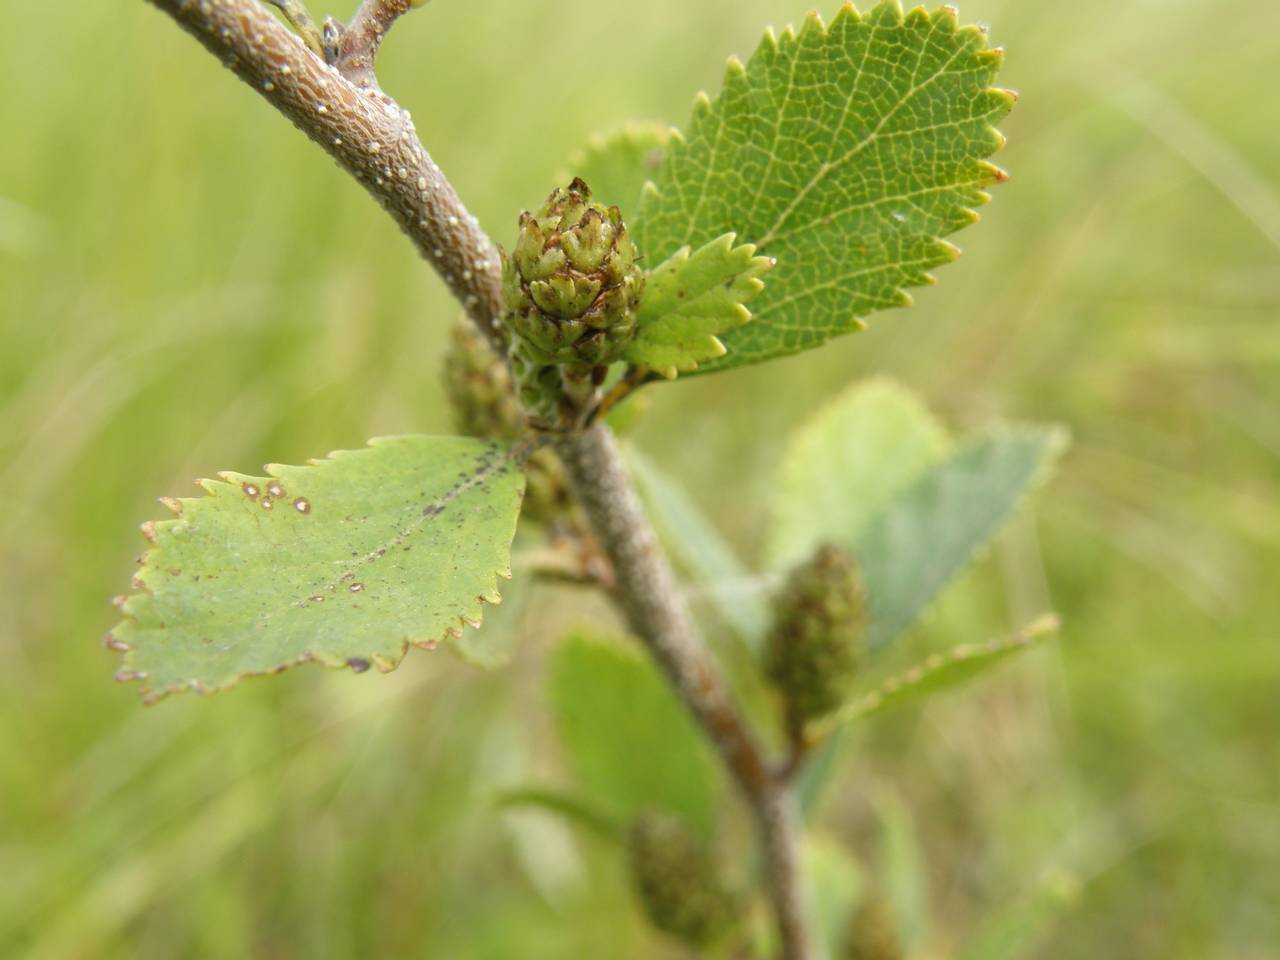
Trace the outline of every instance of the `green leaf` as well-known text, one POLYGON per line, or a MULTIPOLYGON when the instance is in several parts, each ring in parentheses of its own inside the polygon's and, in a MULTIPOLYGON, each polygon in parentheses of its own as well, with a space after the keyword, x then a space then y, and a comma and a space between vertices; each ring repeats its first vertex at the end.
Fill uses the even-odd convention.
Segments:
POLYGON ((988 915, 982 917, 971 940, 963 944, 956 952, 956 960, 1018 960, 1035 955, 1036 949, 1052 930, 1078 909, 1083 898, 1084 882, 1069 870, 1059 869, 1049 871, 1033 883, 1029 892, 1020 891, 1008 902, 999 902, 988 915))
POLYGON ((910 809, 896 794, 886 788, 875 792, 873 802, 881 824, 879 882, 897 925, 900 939, 907 955, 914 955, 919 944, 926 939, 929 912, 927 908, 927 868, 914 818, 910 809))
POLYGON ((679 565, 704 592, 723 621, 729 625, 753 654, 760 654, 771 616, 765 593, 759 585, 760 579, 742 561, 680 484, 634 446, 625 447, 626 459, 641 496, 664 545, 679 565))
POLYGON ((1051 465, 1066 445, 1066 434, 1057 428, 1010 428, 971 440, 904 490, 865 526, 852 550, 859 559, 870 603, 869 647, 874 650, 883 647, 914 623, 927 606, 1011 517, 1026 494, 1049 474, 1051 465))
POLYGON ((702 741, 682 706, 648 661, 623 646, 579 633, 565 638, 552 653, 548 688, 553 714, 576 774, 593 799, 607 806, 613 815, 627 820, 645 810, 654 808, 680 815, 705 836, 711 836, 715 813, 716 783, 714 767, 702 741))
POLYGON ((514 655, 520 637, 531 590, 537 589, 527 577, 515 579, 504 591, 500 603, 486 610, 483 622, 475 629, 448 634, 448 648, 461 660, 471 666, 483 670, 494 670, 507 665, 514 655))
POLYGON ((727 356, 699 367, 700 372, 738 366, 808 349, 862 327, 861 316, 912 302, 904 288, 932 283, 928 270, 956 259, 959 251, 941 238, 976 221, 975 208, 990 199, 983 189, 1005 176, 985 160, 1004 143, 994 126, 1011 108, 1014 95, 991 87, 1003 56, 977 27, 959 27, 953 10, 903 12, 895 0, 861 15, 847 3, 828 28, 812 13, 798 34, 789 29, 777 39, 770 33, 747 65, 731 59, 721 95, 713 101, 701 95, 685 138, 673 139, 665 164, 643 196, 636 232, 642 255, 656 264, 686 245, 696 246, 731 230, 780 262, 754 309, 755 321, 726 335, 727 356))
POLYGON ((688 246, 680 249, 650 273, 637 312, 637 334, 623 357, 632 364, 651 369, 672 380, 681 372, 690 372, 703 363, 726 354, 719 336, 752 320, 746 305, 765 288, 760 276, 773 266, 770 258, 756 256, 753 244, 735 245, 735 234, 728 233, 708 243, 693 253, 688 246))
POLYGON ((866 884, 862 869, 849 851, 835 838, 811 830, 805 832, 803 864, 813 920, 814 951, 819 960, 838 960, 840 948, 847 936, 850 917, 864 892, 866 884))
POLYGON ((871 517, 895 494, 941 458, 948 444, 945 430, 915 394, 888 378, 876 378, 851 387, 809 420, 791 437, 783 458, 773 499, 766 549, 769 569, 787 569, 808 558, 821 543, 828 541, 851 547, 871 517))
POLYGON ((480 622, 483 603, 498 603, 497 576, 509 577, 509 552, 525 482, 506 446, 473 439, 404 436, 375 439, 363 450, 337 452, 308 466, 268 465, 266 478, 224 473, 221 480, 200 481, 208 497, 168 501, 178 518, 143 526, 152 545, 134 582, 138 591, 122 603, 126 619, 113 630, 109 644, 126 651, 121 679, 141 679, 148 700, 186 689, 209 692, 231 686, 242 677, 273 672, 308 661, 358 670, 395 668, 410 644, 429 648, 467 623, 480 622))
POLYGON ((1044 615, 1013 636, 990 641, 984 644, 965 644, 946 652, 932 655, 921 664, 898 676, 891 677, 843 707, 828 723, 835 725, 863 720, 889 710, 920 701, 930 696, 955 687, 986 673, 1006 660, 1035 646, 1058 632, 1059 622, 1056 616, 1044 615))
POLYGON ((558 184, 568 183, 575 176, 584 180, 591 188, 594 200, 607 206, 618 206, 626 217, 634 217, 639 207, 642 188, 656 173, 663 163, 672 132, 669 127, 656 124, 630 124, 621 130, 605 136, 596 136, 570 160, 570 170, 555 179, 558 184))
POLYGON ((566 791, 545 787, 529 786, 504 791, 495 798, 497 805, 507 808, 534 808, 555 814, 605 839, 619 841, 623 838, 625 823, 588 799, 566 791))

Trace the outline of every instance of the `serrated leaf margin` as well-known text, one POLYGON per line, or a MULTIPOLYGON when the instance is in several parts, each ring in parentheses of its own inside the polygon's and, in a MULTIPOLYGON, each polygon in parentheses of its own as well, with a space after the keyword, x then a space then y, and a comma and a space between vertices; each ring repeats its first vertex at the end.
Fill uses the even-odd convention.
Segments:
MULTIPOLYGON (((206 695, 230 689, 247 678, 274 675, 307 663, 316 663, 324 667, 364 672, 370 665, 387 674, 400 666, 410 646, 430 651, 449 638, 460 636, 466 627, 479 628, 483 620, 483 606, 502 604, 498 579, 512 580, 509 550, 507 564, 493 571, 491 586, 476 596, 474 606, 457 614, 457 626, 449 625, 440 636, 403 640, 397 653, 391 657, 375 655, 362 667, 344 659, 307 653, 269 669, 242 672, 224 684, 210 685, 194 679, 184 685, 171 685, 157 689, 147 685, 148 674, 130 667, 131 644, 120 635, 120 630, 137 621, 128 612, 128 602, 134 596, 151 592, 145 581, 145 574, 153 565, 161 533, 184 524, 187 507, 208 502, 208 497, 162 497, 157 500, 174 515, 169 519, 144 521, 139 528, 149 547, 137 560, 138 568, 130 581, 134 594, 117 595, 111 602, 124 616, 104 637, 103 646, 122 655, 121 664, 114 677, 118 683, 140 682, 139 691, 144 705, 153 705, 173 694, 191 691, 206 695)), ((344 457, 406 438, 413 435, 389 435, 370 438, 363 448, 333 450, 323 457, 309 458, 301 465, 264 464, 265 478, 232 471, 220 471, 216 478, 201 478, 194 482, 210 496, 247 483, 259 483, 265 487, 282 476, 284 469, 305 467, 322 468, 344 457)), ((519 463, 521 454, 507 445, 492 443, 494 447, 506 446, 508 461, 519 463)), ((456 497, 481 481, 474 478, 456 497)), ((518 516, 512 522, 512 539, 518 516)))

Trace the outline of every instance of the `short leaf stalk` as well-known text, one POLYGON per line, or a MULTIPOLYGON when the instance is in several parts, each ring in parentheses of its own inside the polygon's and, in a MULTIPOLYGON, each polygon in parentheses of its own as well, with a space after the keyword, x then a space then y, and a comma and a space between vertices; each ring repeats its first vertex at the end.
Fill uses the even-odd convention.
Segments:
MULTIPOLYGON (((501 267, 497 251, 418 139, 410 116, 379 88, 374 71, 376 55, 389 27, 421 0, 364 0, 349 26, 326 22, 319 56, 283 26, 259 0, 149 0, 174 19, 351 173, 392 216, 466 309, 469 318, 494 347, 506 353, 501 267)), ((798 816, 792 782, 795 764, 771 765, 731 696, 727 682, 698 635, 674 575, 628 477, 612 433, 602 423, 581 427, 596 411, 588 409, 580 421, 557 435, 555 443, 581 507, 612 566, 613 593, 637 637, 644 643, 737 782, 755 820, 783 960, 806 960, 811 954, 801 876, 798 816)), ((309 23, 296 4, 283 5, 296 25, 309 23)))

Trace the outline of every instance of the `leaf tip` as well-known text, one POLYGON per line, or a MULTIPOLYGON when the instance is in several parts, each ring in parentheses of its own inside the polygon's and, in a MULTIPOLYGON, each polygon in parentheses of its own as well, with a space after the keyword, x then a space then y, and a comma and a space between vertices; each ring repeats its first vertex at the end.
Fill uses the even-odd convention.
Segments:
POLYGON ((980 161, 979 165, 985 176, 988 183, 1001 184, 1008 182, 1010 177, 1007 171, 996 165, 986 161, 980 161))

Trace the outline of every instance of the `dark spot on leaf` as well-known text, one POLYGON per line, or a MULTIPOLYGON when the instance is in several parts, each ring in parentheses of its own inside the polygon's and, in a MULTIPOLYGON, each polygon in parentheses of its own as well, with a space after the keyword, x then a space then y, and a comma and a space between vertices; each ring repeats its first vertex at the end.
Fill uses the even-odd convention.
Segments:
POLYGON ((255 484, 245 482, 247 483, 242 484, 242 489, 246 496, 255 500, 259 496, 260 490, 255 484))
POLYGON ((347 664, 354 673, 363 673, 369 670, 371 665, 368 660, 361 658, 351 658, 347 660, 347 664))
POLYGON ((306 498, 300 497, 293 500, 293 506, 298 513, 305 514, 309 514, 311 511, 311 504, 306 498))

